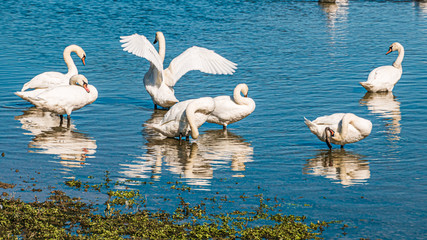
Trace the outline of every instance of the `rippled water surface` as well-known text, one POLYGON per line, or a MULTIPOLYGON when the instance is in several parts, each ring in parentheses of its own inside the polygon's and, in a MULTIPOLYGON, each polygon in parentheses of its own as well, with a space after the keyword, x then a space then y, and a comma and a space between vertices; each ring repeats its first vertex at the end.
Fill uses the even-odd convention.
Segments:
MULTIPOLYGON (((285 199, 290 205, 287 213, 305 215, 311 220, 341 220, 350 226, 344 232, 335 226, 325 232, 325 238, 422 239, 426 236, 426 218, 427 72, 427 5, 421 2, 409 1, 351 1, 325 6, 314 1, 201 1, 64 1, 56 3, 41 1, 1 1, 0 82, 0 152, 4 152, 4 157, 0 157, 0 181, 19 185, 8 193, 31 200, 35 194, 26 186, 36 181, 39 197, 48 194, 51 186, 71 192, 63 183, 69 179, 80 179, 92 176, 100 181, 108 170, 113 180, 151 181, 150 187, 143 190, 148 199, 158 207, 167 208, 170 203, 153 198, 161 194, 173 199, 177 193, 160 190, 168 188, 168 182, 180 180, 192 188, 191 198, 198 199, 214 196, 216 192, 232 197, 258 194, 285 199), (225 134, 218 125, 204 123, 199 139, 181 143, 173 139, 162 139, 143 125, 161 120, 166 111, 153 109, 153 105, 142 84, 142 79, 149 66, 148 61, 122 51, 118 36, 139 33, 154 41, 155 31, 163 31, 166 38, 166 65, 184 50, 194 45, 209 48, 239 65, 233 76, 210 75, 197 72, 187 73, 174 88, 179 101, 206 96, 230 95, 237 83, 247 83, 250 95, 257 103, 254 113, 245 119, 230 126, 225 134), (86 66, 73 54, 77 67, 99 91, 99 97, 93 104, 73 113, 70 128, 59 127, 59 118, 54 114, 40 111, 13 94, 35 75, 47 71, 67 72, 62 57, 62 50, 69 44, 78 44, 87 52, 86 66), (373 121, 372 135, 357 143, 346 145, 343 150, 337 146, 331 151, 310 132, 304 123, 303 117, 310 119, 338 112, 351 112, 373 121), (395 40, 405 47, 402 77, 391 94, 368 94, 360 84, 374 67, 392 64, 398 53, 384 54, 395 40)), ((88 199, 103 197, 92 193, 77 193, 88 199)), ((142 190, 142 186, 129 184, 128 188, 142 190)))

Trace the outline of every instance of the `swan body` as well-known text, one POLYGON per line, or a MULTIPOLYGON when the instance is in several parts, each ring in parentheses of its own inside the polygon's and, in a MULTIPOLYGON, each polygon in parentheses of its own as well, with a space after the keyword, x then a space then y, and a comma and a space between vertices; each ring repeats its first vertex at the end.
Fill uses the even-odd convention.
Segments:
POLYGON ((398 56, 396 60, 393 65, 387 66, 382 66, 375 69, 371 71, 366 82, 359 82, 368 92, 383 92, 392 91, 396 83, 400 80, 402 73, 402 66, 401 64, 403 60, 404 56, 404 50, 403 46, 399 43, 395 42, 390 46, 388 52, 385 54, 388 54, 393 51, 398 51, 398 56))
POLYGON ((232 96, 219 96, 214 98, 215 104, 215 110, 208 116, 207 122, 222 125, 225 130, 229 124, 239 121, 251 114, 254 110, 256 106, 254 100, 247 97, 248 91, 248 86, 245 84, 238 84, 235 88, 232 96), (240 95, 243 93, 244 97, 240 95))
POLYGON ((180 102, 172 106, 168 112, 164 116, 160 123, 148 124, 145 126, 152 128, 167 137, 179 137, 181 140, 181 137, 185 137, 188 139, 190 132, 193 139, 197 139, 199 135, 198 129, 202 124, 206 122, 209 114, 214 111, 215 107, 215 103, 213 99, 209 97, 204 97, 197 99, 193 99, 180 102))
POLYGON ((45 89, 56 86, 63 85, 68 85, 71 77, 78 74, 77 68, 71 56, 71 52, 75 52, 81 59, 84 66, 85 62, 86 55, 83 49, 76 45, 70 45, 64 49, 63 55, 65 63, 66 63, 69 71, 65 74, 58 72, 48 72, 42 73, 36 76, 28 82, 24 84, 23 88, 21 90, 22 92, 28 89, 45 89))
POLYGON ((48 89, 38 93, 38 89, 26 92, 16 92, 15 94, 35 105, 36 107, 46 111, 54 112, 61 115, 61 121, 63 113, 68 115, 68 126, 70 121, 70 114, 74 111, 94 102, 98 96, 98 90, 92 85, 88 85, 87 79, 82 75, 74 75, 69 81, 69 86, 59 86, 48 89))
POLYGON ((165 56, 165 39, 162 32, 157 32, 154 43, 159 42, 159 51, 157 52, 154 46, 148 40, 145 36, 135 34, 128 36, 121 36, 123 50, 131 53, 137 56, 147 59, 150 63, 150 67, 144 78, 144 84, 147 92, 149 93, 156 109, 157 105, 167 108, 172 106, 179 101, 175 97, 173 87, 180 78, 189 71, 194 70, 198 70, 205 73, 216 74, 234 74, 237 65, 214 52, 205 48, 194 46, 188 49, 171 61, 169 67, 164 69, 163 64, 165 56))
POLYGON ((326 142, 329 148, 332 148, 331 143, 339 145, 342 147, 346 144, 357 142, 367 137, 371 132, 372 128, 372 124, 369 120, 359 117, 354 114, 350 113, 337 113, 327 116, 323 116, 311 121, 305 118, 305 124, 309 127, 310 131, 318 137, 321 141, 326 142))

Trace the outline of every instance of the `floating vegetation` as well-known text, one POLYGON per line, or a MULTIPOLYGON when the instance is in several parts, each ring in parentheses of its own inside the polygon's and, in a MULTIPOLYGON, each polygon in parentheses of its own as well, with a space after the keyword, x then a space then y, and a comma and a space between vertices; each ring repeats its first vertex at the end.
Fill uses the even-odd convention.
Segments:
MULTIPOLYGON (((237 209, 227 212, 220 209, 220 213, 215 213, 207 210, 209 205, 218 201, 225 203, 232 201, 226 195, 215 198, 205 198, 208 202, 201 202, 197 204, 192 204, 182 197, 181 192, 191 192, 190 188, 179 182, 170 182, 171 188, 176 190, 178 203, 174 211, 170 212, 160 209, 155 211, 146 209, 146 196, 135 190, 111 190, 112 186, 121 183, 111 183, 107 173, 103 184, 94 185, 76 180, 67 181, 66 185, 72 188, 83 190, 93 189, 100 192, 105 189, 108 199, 104 204, 99 205, 89 204, 78 198, 71 198, 61 191, 55 190, 50 192, 50 196, 43 202, 35 201, 27 204, 19 199, 9 198, 0 198, 0 239, 135 239, 268 239, 321 239, 322 231, 331 224, 339 223, 336 221, 307 223, 304 216, 285 215, 275 210, 281 204, 268 205, 262 194, 254 196, 260 201, 255 208, 247 210, 237 209)), ((250 196, 245 196, 240 197, 246 201, 250 196)))

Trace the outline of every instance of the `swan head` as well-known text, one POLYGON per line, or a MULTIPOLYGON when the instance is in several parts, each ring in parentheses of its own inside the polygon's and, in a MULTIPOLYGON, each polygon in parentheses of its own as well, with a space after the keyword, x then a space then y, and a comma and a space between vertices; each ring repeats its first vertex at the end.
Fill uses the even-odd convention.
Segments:
POLYGON ((401 49, 402 47, 403 46, 399 43, 398 42, 394 42, 394 43, 390 45, 389 49, 386 54, 386 55, 394 51, 397 51, 401 49))
POLYGON ((248 96, 248 86, 245 84, 239 84, 242 85, 241 91, 245 98, 246 97, 248 96))
POLYGON ((77 54, 80 58, 84 66, 85 64, 86 55, 83 49, 79 47, 81 49, 75 53, 77 53, 77 54))
MULTIPOLYGON (((69 51, 74 52, 78 55, 81 60, 84 66, 85 64, 86 55, 85 52, 80 46, 74 44, 69 46, 66 49, 66 50, 69 49, 69 51)), ((65 50, 64 51, 65 53, 65 50)))
POLYGON ((240 95, 241 92, 244 96, 245 97, 249 96, 248 95, 248 86, 246 84, 242 83, 243 84, 238 84, 235 88, 235 95, 236 93, 240 95))
POLYGON ((164 36, 162 32, 158 31, 157 33, 156 31, 155 39, 153 43, 155 44, 156 43, 161 39, 159 38, 164 38, 164 36))
POLYGON ((70 85, 77 85, 82 87, 89 93, 90 91, 88 87, 88 81, 86 77, 84 75, 78 74, 79 75, 75 75, 70 78, 70 85))
POLYGON ((327 145, 331 150, 332 146, 330 142, 330 139, 334 137, 335 135, 335 133, 331 128, 327 127, 325 129, 325 137, 326 135, 325 141, 327 145))

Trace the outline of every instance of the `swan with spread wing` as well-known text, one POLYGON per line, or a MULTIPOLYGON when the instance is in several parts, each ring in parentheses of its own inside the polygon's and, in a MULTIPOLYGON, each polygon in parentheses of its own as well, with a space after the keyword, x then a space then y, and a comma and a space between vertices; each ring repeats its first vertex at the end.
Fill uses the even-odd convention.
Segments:
POLYGON ((175 97, 173 88, 176 83, 183 75, 192 70, 198 70, 205 73, 216 74, 234 74, 237 65, 221 56, 213 51, 205 48, 194 46, 188 49, 171 61, 169 67, 164 69, 163 64, 165 56, 165 38, 162 32, 157 32, 154 43, 159 43, 159 50, 158 52, 146 37, 138 34, 134 34, 129 36, 121 36, 123 50, 146 59, 150 62, 150 67, 144 78, 144 84, 147 91, 150 95, 153 101, 155 109, 159 106, 164 108, 168 108, 180 101, 175 97))

